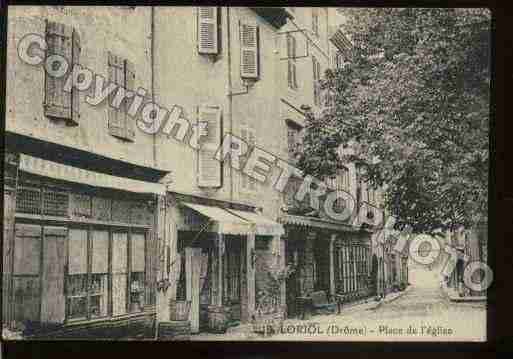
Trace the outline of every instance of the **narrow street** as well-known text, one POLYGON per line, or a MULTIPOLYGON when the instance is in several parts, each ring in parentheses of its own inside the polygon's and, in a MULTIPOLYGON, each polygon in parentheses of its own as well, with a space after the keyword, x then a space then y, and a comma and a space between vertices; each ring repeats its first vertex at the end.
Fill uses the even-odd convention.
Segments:
POLYGON ((295 320, 287 320, 284 324, 280 333, 266 337, 258 336, 235 337, 229 334, 223 335, 204 335, 192 336, 191 340, 268 340, 291 341, 302 340, 325 341, 458 341, 481 341, 486 340, 486 308, 484 303, 451 303, 441 290, 437 270, 430 271, 423 268, 411 270, 410 276, 412 284, 404 294, 387 303, 383 303, 377 307, 371 303, 362 305, 358 308, 345 310, 341 315, 318 315, 307 321, 295 320))

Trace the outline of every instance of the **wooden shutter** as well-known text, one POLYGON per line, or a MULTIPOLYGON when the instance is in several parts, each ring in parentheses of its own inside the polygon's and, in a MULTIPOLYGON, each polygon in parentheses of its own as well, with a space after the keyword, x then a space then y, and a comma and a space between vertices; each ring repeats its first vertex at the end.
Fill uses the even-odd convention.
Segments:
POLYGON ((312 64, 313 82, 314 99, 314 103, 317 104, 317 87, 316 68, 316 61, 315 57, 312 57, 312 64))
POLYGON ((318 25, 318 10, 315 8, 313 8, 312 11, 312 30, 314 34, 318 35, 319 30, 318 25))
POLYGON ((67 229, 64 227, 44 227, 43 254, 42 278, 41 317, 42 323, 63 323, 65 316, 64 276, 64 269, 66 262, 66 251, 67 229))
POLYGON ((297 88, 296 69, 296 65, 295 61, 296 55, 296 41, 294 37, 289 34, 287 36, 287 46, 288 68, 288 84, 290 88, 297 88))
MULTIPOLYGON (((128 116, 128 109, 130 104, 130 100, 122 106, 124 114, 123 113, 120 115, 124 115, 124 119, 126 131, 126 139, 130 141, 134 141, 135 137, 135 123, 136 119, 128 116)), ((125 88, 129 91, 134 91, 135 83, 135 67, 133 63, 128 60, 124 60, 125 78, 125 88)))
POLYGON ((198 50, 200 54, 217 54, 219 50, 218 47, 218 9, 215 7, 198 7, 198 50))
MULTIPOLYGON (((71 100, 73 94, 63 91, 64 83, 67 77, 66 75, 58 78, 50 76, 45 70, 45 100, 44 104, 45 116, 58 119, 63 119, 67 121, 72 121, 71 100)), ((47 56, 56 55, 62 55, 69 64, 68 73, 72 66, 72 42, 73 32, 72 28, 66 25, 54 22, 48 21, 46 25, 47 56)))
POLYGON ((258 78, 259 73, 258 50, 258 27, 255 25, 244 24, 240 24, 241 48, 241 77, 246 78, 258 78))
POLYGON ((198 126, 202 126, 206 123, 206 136, 202 136, 200 144, 201 146, 198 152, 198 173, 197 182, 199 187, 221 187, 222 179, 221 162, 214 158, 217 150, 221 143, 221 111, 219 107, 205 106, 200 106, 198 109, 198 126))
MULTIPOLYGON (((117 89, 109 95, 108 118, 108 125, 109 133, 113 136, 124 139, 126 138, 126 128, 125 123, 124 104, 122 103, 118 110, 110 106, 117 92, 117 89)), ((125 85, 125 70, 124 61, 118 56, 110 52, 108 54, 108 59, 109 81, 113 82, 119 86, 124 87, 125 85)))

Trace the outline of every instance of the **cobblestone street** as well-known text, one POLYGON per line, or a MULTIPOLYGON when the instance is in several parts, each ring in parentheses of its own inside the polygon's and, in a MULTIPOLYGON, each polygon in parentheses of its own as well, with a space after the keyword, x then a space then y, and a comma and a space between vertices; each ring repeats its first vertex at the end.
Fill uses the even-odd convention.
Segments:
POLYGON ((374 340, 385 341, 456 341, 460 340, 477 341, 486 341, 486 308, 484 303, 456 303, 450 302, 441 289, 437 272, 420 269, 411 272, 412 284, 404 294, 389 302, 385 302, 378 306, 373 303, 363 304, 353 309, 349 308, 340 315, 318 315, 307 321, 295 320, 287 320, 284 324, 280 333, 265 338, 244 332, 221 335, 200 335, 192 336, 191 340, 271 340, 288 341, 292 340, 335 341, 370 341, 374 340))

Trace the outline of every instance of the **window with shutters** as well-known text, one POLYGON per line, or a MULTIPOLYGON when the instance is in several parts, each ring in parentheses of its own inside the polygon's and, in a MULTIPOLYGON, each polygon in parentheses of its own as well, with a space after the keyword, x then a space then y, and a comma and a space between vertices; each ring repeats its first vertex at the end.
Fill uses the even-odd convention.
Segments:
POLYGON ((297 47, 296 40, 291 34, 287 34, 287 47, 288 69, 288 84, 289 88, 294 89, 294 90, 298 88, 297 80, 296 59, 296 51, 297 47))
POLYGON ((212 188, 218 188, 222 186, 222 169, 221 162, 215 159, 215 155, 221 143, 222 134, 221 131, 221 108, 212 106, 200 106, 198 109, 197 125, 206 129, 206 135, 201 137, 199 144, 198 157, 198 162, 197 171, 198 169, 197 183, 199 187, 212 188))
MULTIPOLYGON (((248 145, 248 150, 246 155, 240 157, 241 162, 243 167, 256 144, 256 133, 255 128, 250 125, 241 125, 241 137, 248 145)), ((257 189, 257 180, 245 174, 241 171, 240 173, 241 183, 241 188, 244 192, 249 193, 254 193, 257 189)))
POLYGON ((313 79, 314 101, 315 105, 319 106, 321 103, 321 91, 319 81, 321 78, 321 69, 319 61, 313 56, 312 55, 313 75, 313 79))
POLYGON ((319 16, 318 9, 314 8, 312 8, 312 32, 317 36, 319 36, 319 16))
POLYGON ((198 45, 198 52, 201 54, 219 54, 219 20, 218 13, 219 9, 216 7, 198 7, 197 19, 198 25, 197 31, 198 45))
MULTIPOLYGON (((54 119, 64 120, 69 126, 77 126, 79 123, 79 93, 76 88, 72 88, 71 92, 64 91, 64 84, 68 76, 54 77, 45 70, 45 85, 44 108, 45 116, 54 119)), ((79 63, 81 49, 81 45, 79 33, 74 29, 67 25, 50 21, 46 21, 46 28, 47 56, 58 55, 64 57, 69 65, 68 70, 68 75, 74 65, 79 63)), ((58 66, 56 62, 54 66, 58 66)))
POLYGON ((119 87, 109 95, 108 118, 108 130, 111 135, 124 140, 133 142, 135 139, 135 118, 133 118, 127 114, 130 103, 127 99, 123 100, 118 109, 111 106, 116 95, 117 91, 119 91, 120 87, 126 89, 126 91, 134 91, 135 75, 135 67, 129 60, 123 59, 109 51, 108 56, 108 66, 109 80, 119 86, 119 87))
POLYGON ((259 75, 259 45, 258 26, 244 23, 240 23, 241 62, 241 78, 258 79, 259 75))

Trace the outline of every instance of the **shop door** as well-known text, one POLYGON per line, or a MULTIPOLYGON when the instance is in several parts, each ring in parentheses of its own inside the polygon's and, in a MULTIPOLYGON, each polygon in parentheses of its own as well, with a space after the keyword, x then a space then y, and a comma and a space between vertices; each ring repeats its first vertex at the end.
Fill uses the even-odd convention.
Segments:
POLYGON ((378 260, 376 255, 373 255, 372 260, 371 274, 372 286, 373 294, 376 295, 378 294, 378 285, 379 277, 378 260))
POLYGON ((65 227, 44 227, 43 253, 42 284, 41 320, 43 324, 57 323, 63 323, 65 315, 64 278, 64 271, 66 256, 65 250, 66 246, 67 230, 65 227))
POLYGON ((199 332, 200 301, 200 281, 202 265, 202 252, 201 248, 195 248, 187 247, 185 250, 185 260, 186 282, 186 291, 187 299, 191 304, 189 314, 189 321, 191 324, 191 332, 195 333, 199 332))
POLYGON ((41 240, 41 226, 27 224, 17 223, 15 229, 13 276, 13 292, 14 298, 13 303, 14 309, 13 318, 18 324, 22 324, 28 332, 39 326, 40 320, 41 291, 40 287, 41 283, 40 274, 41 240))
POLYGON ((299 287, 299 276, 300 272, 299 263, 299 252, 297 247, 288 239, 286 242, 286 259, 287 265, 291 265, 295 269, 290 276, 286 279, 286 289, 287 313, 288 317, 293 317, 297 315, 297 307, 296 309, 297 298, 300 292, 299 287))

